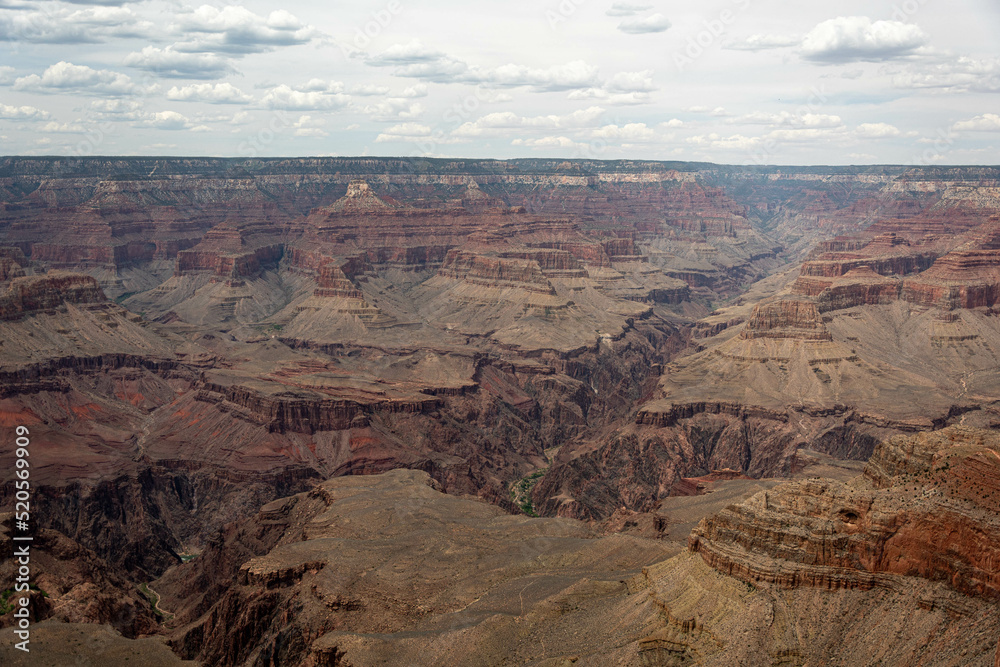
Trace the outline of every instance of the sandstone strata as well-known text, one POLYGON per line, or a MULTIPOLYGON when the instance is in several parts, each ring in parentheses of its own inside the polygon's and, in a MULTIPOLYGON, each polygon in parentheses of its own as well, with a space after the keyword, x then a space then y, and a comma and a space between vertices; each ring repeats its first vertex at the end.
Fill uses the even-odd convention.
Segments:
POLYGON ((702 555, 706 563, 727 574, 748 581, 765 581, 787 587, 811 586, 832 589, 895 588, 903 576, 939 581, 965 595, 995 599, 1000 597, 1000 578, 996 566, 1000 536, 1000 440, 994 432, 952 427, 935 433, 896 437, 882 444, 873 455, 863 479, 853 486, 819 479, 786 484, 705 520, 692 534, 689 549, 702 555))

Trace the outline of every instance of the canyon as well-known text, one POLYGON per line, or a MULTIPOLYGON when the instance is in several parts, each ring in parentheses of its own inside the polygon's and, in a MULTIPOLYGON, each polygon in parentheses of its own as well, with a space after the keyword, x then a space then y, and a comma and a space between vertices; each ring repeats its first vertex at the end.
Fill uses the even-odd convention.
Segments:
MULTIPOLYGON (((997 567, 1000 389, 1000 170, 982 167, 769 168, 686 163, 579 160, 4 158, 0 160, 0 422, 32 431, 33 510, 46 553, 32 607, 46 633, 107 633, 93 651, 140 651, 155 660, 226 665, 452 664, 458 654, 484 665, 503 646, 527 664, 816 664, 847 636, 871 664, 987 664, 1000 659, 997 567), (845 620, 822 629, 817 621, 831 604, 845 620), (139 585, 152 589, 169 614, 150 604, 139 585), (855 615, 887 617, 863 628, 855 615)), ((0 492, 4 512, 14 505, 9 473, 0 492)), ((11 514, 2 514, 3 542, 9 545, 11 514)), ((4 449, 0 464, 12 472, 13 453, 4 449)))

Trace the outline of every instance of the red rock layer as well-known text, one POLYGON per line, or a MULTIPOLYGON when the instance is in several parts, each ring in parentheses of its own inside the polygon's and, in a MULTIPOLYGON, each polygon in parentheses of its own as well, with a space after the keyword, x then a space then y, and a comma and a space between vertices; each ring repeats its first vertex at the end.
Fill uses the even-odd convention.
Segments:
POLYGON ((219 409, 245 421, 264 426, 271 432, 283 433, 287 432, 312 433, 323 431, 343 430, 367 425, 367 415, 374 411, 393 413, 417 413, 428 412, 441 405, 441 399, 430 396, 419 400, 377 399, 365 403, 349 399, 333 398, 323 398, 318 395, 297 397, 267 395, 241 385, 224 386, 206 382, 196 396, 197 400, 218 405, 219 409))
POLYGON ((64 303, 80 304, 105 302, 106 297, 95 279, 87 275, 57 273, 41 276, 31 276, 15 278, 7 286, 6 293, 0 293, 0 320, 15 320, 36 311, 55 309, 64 303))
POLYGON ((988 307, 1000 304, 1000 237, 995 222, 989 221, 974 232, 953 239, 931 236, 912 242, 894 232, 885 232, 874 237, 870 242, 859 247, 851 240, 852 252, 825 252, 804 263, 799 276, 793 286, 793 293, 816 298, 822 312, 864 305, 884 304, 896 300, 902 300, 922 306, 946 309, 988 307))
POLYGON ((536 261, 509 258, 482 256, 454 249, 448 253, 442 266, 438 273, 442 276, 466 281, 478 285, 503 287, 514 286, 544 294, 555 294, 555 290, 545 277, 536 261))
POLYGON ((865 475, 874 484, 866 489, 828 480, 797 481, 760 494, 701 522, 689 538, 689 547, 714 568, 745 581, 767 581, 788 587, 809 586, 840 588, 892 587, 892 575, 916 576, 942 582, 967 595, 1000 598, 1000 436, 997 432, 951 427, 941 431, 894 438, 879 446, 865 475))
POLYGON ((11 258, 5 257, 0 257, 0 281, 7 281, 15 278, 24 276, 25 272, 22 266, 17 262, 11 258))
POLYGON ((276 265, 283 255, 284 245, 269 245, 239 254, 232 254, 209 251, 189 250, 182 251, 178 254, 175 275, 181 276, 204 272, 209 272, 221 278, 242 278, 256 276, 266 265, 276 265))
POLYGON ((550 275, 562 277, 588 277, 586 271, 572 254, 563 250, 535 249, 527 249, 516 251, 505 251, 501 253, 503 258, 513 258, 536 262, 544 275, 550 275))
POLYGON ((341 268, 333 265, 328 265, 321 268, 317 280, 318 287, 314 292, 314 296, 363 299, 364 295, 346 276, 341 268))
POLYGON ((832 337, 826 329, 815 303, 807 301, 781 300, 756 306, 740 336, 745 339, 766 338, 790 338, 802 340, 832 340, 832 337))
POLYGON ((723 189, 692 182, 683 182, 678 185, 664 190, 661 196, 651 195, 650 199, 660 206, 666 225, 688 232, 703 233, 720 236, 733 236, 738 229, 749 229, 749 224, 746 218, 747 208, 737 203, 723 189))

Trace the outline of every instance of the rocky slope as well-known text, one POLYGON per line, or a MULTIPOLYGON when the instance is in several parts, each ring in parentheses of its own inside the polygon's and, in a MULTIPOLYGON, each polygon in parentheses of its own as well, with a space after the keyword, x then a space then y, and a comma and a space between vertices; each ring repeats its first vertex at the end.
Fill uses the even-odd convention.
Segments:
POLYGON ((767 664, 768 658, 793 664, 993 664, 1000 621, 995 602, 999 594, 996 565, 1000 509, 1000 491, 997 487, 1000 439, 995 431, 952 427, 933 433, 894 437, 879 446, 862 476, 846 484, 818 478, 788 483, 763 492, 703 520, 690 536, 689 549, 703 564, 685 555, 643 571, 671 623, 669 630, 646 639, 666 656, 693 658, 697 664, 767 664), (705 563, 726 576, 705 573, 705 563), (740 642, 726 640, 742 634, 740 642))
MULTIPOLYGON (((603 441, 565 448, 532 495, 545 512, 578 517, 600 517, 621 504, 640 511, 665 495, 686 471, 728 467, 756 476, 787 475, 796 467, 796 452, 807 445, 838 457, 866 460, 880 440, 896 433, 933 430, 954 422, 984 426, 998 425, 996 369, 1000 368, 1000 328, 991 299, 994 291, 997 221, 990 217, 958 217, 955 234, 926 234, 927 228, 941 229, 943 213, 936 207, 905 220, 883 223, 865 238, 831 240, 797 270, 774 276, 768 288, 706 318, 694 352, 665 365, 655 396, 638 408, 634 423, 603 441)), ((975 201, 980 210, 989 210, 989 202, 975 201)))
POLYGON ((171 642, 181 655, 217 665, 493 664, 499 655, 536 663, 546 657, 589 655, 601 661, 634 655, 641 628, 631 627, 627 616, 597 627, 604 605, 629 606, 624 582, 643 563, 671 552, 670 545, 623 535, 600 538, 578 521, 517 518, 484 503, 451 497, 434 490, 426 473, 397 471, 383 475, 337 479, 322 484, 312 491, 268 504, 254 520, 229 527, 196 562, 176 569, 155 584, 177 611, 171 642))

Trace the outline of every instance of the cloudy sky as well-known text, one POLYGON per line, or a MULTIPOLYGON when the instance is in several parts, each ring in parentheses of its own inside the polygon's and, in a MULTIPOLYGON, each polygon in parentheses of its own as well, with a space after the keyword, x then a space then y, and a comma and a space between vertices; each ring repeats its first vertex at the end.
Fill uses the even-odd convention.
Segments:
POLYGON ((993 0, 925 0, 798 2, 783 0, 627 0, 353 0, 349 2, 243 2, 236 4, 180 0, 0 0, 0 154, 289 156, 368 155, 680 159, 740 164, 999 164, 1000 131, 1000 6, 993 0))

